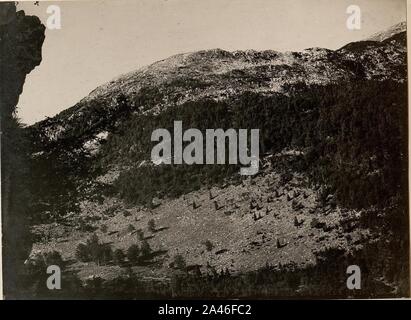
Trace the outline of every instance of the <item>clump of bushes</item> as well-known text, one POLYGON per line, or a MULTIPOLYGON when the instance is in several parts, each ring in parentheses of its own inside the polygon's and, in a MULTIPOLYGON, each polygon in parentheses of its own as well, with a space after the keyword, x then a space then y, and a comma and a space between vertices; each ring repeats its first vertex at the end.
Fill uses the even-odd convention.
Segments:
POLYGON ((54 250, 52 251, 39 253, 37 254, 33 257, 29 259, 28 268, 31 274, 38 272, 44 272, 44 270, 46 270, 48 266, 52 265, 56 265, 60 267, 61 269, 64 265, 64 262, 60 253, 60 252, 54 250))
POLYGON ((140 229, 139 229, 136 231, 137 235, 137 236, 140 241, 144 240, 144 232, 140 229))
POLYGON ((131 232, 135 231, 135 229, 134 225, 130 224, 129 224, 127 228, 127 232, 131 233, 131 232))
POLYGON ((112 250, 109 244, 100 243, 100 242, 96 234, 94 234, 84 243, 80 243, 77 247, 75 257, 80 261, 84 262, 88 262, 93 261, 99 265, 103 265, 107 264, 112 260, 113 256, 112 250))
POLYGON ((205 246, 207 251, 213 251, 211 250, 215 247, 214 246, 210 240, 206 240, 204 243, 205 246))
POLYGON ((186 266, 186 262, 183 256, 179 254, 176 254, 174 258, 174 267, 177 269, 184 270, 186 266))
POLYGON ((83 232, 94 232, 96 229, 96 227, 91 224, 83 219, 82 218, 79 222, 78 229, 83 232))
POLYGON ((123 264, 125 259, 125 255, 123 251, 124 250, 119 249, 115 249, 113 253, 113 260, 116 265, 121 265, 123 264))
POLYGON ((152 250, 150 246, 146 240, 143 240, 141 246, 134 244, 129 247, 127 251, 127 257, 130 263, 133 264, 137 264, 149 258, 152 253, 152 250))
POLYGON ((149 244, 146 240, 143 240, 142 242, 141 249, 141 253, 143 258, 147 258, 150 254, 151 256, 152 250, 149 244))
POLYGON ((148 228, 152 233, 156 232, 156 228, 154 219, 150 219, 148 222, 148 228))
POLYGON ((127 257, 130 263, 135 264, 139 262, 140 256, 140 247, 136 244, 134 244, 130 246, 127 251, 127 257))
POLYGON ((107 225, 103 224, 104 225, 101 225, 100 229, 102 233, 107 233, 108 229, 107 225))

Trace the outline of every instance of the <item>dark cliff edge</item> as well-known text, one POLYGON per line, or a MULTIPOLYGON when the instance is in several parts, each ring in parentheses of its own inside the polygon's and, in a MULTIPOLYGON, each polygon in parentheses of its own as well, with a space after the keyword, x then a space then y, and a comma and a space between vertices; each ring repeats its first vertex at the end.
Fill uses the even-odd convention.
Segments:
POLYGON ((25 15, 24 11, 17 11, 14 2, 0 3, 0 80, 1 152, 2 221, 3 267, 3 286, 6 299, 18 298, 22 268, 25 259, 31 248, 31 243, 28 228, 28 213, 29 193, 24 184, 29 173, 25 140, 21 127, 15 115, 16 107, 19 97, 22 92, 26 77, 35 67, 39 65, 42 59, 41 49, 45 37, 44 33, 45 28, 37 17, 25 15))

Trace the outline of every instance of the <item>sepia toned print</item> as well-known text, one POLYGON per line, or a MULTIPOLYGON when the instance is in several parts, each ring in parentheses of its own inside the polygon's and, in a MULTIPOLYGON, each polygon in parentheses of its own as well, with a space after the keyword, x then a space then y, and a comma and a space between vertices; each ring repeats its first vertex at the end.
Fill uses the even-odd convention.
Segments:
MULTIPOLYGON (((409 297, 408 100, 406 16, 406 1, 327 1, 317 0, 131 1, 112 1, 0 2, 0 59, 2 246, 3 289, 4 299, 216 299, 398 298, 409 297)), ((165 305, 162 315, 176 311, 165 305)), ((188 315, 194 310, 187 308, 179 311, 188 315)))

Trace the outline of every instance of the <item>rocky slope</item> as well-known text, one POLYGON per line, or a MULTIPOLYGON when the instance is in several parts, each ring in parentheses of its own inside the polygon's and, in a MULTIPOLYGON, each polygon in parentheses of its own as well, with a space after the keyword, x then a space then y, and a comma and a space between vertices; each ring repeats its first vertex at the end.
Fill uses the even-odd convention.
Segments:
POLYGON ((381 32, 378 32, 365 40, 372 41, 383 41, 399 33, 407 31, 406 30, 406 22, 401 22, 381 32))

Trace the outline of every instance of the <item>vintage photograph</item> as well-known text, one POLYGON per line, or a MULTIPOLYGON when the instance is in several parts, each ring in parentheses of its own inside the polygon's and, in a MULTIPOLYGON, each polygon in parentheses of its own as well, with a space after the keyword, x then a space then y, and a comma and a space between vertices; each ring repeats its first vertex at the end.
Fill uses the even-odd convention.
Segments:
POLYGON ((403 298, 410 297, 409 243, 407 24, 407 0, 93 0, 33 1, 0 2, 0 65, 2 278, 4 299, 266 299, 403 298))

